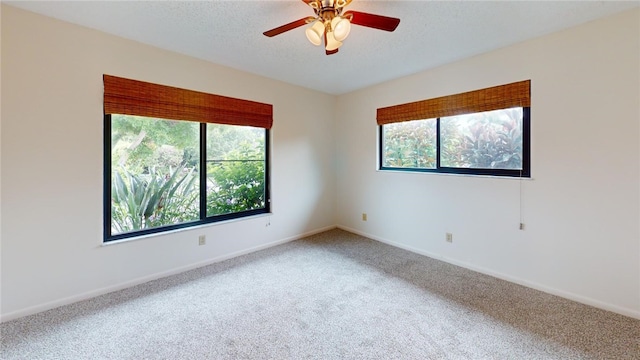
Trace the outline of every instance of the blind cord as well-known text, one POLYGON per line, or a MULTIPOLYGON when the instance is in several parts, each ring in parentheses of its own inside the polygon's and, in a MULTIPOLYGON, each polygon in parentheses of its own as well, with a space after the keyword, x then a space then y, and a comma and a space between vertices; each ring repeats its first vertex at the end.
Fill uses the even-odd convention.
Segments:
POLYGON ((522 175, 522 169, 520 170, 519 189, 519 217, 520 222, 519 226, 520 230, 524 230, 523 211, 522 196, 523 198, 522 184, 523 180, 522 175))

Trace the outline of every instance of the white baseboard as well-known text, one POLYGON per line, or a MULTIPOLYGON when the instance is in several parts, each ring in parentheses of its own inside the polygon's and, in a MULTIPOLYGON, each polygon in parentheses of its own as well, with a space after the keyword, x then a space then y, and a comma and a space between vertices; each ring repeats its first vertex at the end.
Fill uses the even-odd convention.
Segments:
POLYGON ((151 281, 166 277, 240 256, 296 240, 336 228, 337 227, 332 225, 303 233, 243 250, 223 255, 210 259, 161 272, 141 277, 111 286, 101 288, 83 293, 37 305, 0 315, 0 323, 9 321, 77 302, 85 300, 109 293, 125 289, 151 281))
POLYGON ((443 256, 439 254, 432 253, 416 248, 392 241, 358 230, 341 225, 337 225, 337 228, 378 241, 396 247, 415 253, 439 260, 458 266, 503 280, 544 292, 584 304, 630 317, 640 320, 640 311, 621 307, 583 296, 543 285, 538 283, 532 282, 468 263, 443 256))

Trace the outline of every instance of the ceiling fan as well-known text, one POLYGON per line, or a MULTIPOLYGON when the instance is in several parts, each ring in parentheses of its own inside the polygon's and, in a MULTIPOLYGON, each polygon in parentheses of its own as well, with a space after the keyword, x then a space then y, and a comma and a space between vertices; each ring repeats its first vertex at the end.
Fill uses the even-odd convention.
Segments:
POLYGON ((351 0, 301 0, 313 9, 316 15, 315 17, 311 16, 277 27, 263 33, 266 37, 272 37, 307 24, 312 24, 305 31, 308 40, 313 44, 318 46, 324 41, 326 54, 329 55, 337 53, 339 48, 348 35, 352 24, 383 30, 391 32, 396 29, 401 19, 355 11, 347 11, 343 13, 343 9, 353 1, 351 0))

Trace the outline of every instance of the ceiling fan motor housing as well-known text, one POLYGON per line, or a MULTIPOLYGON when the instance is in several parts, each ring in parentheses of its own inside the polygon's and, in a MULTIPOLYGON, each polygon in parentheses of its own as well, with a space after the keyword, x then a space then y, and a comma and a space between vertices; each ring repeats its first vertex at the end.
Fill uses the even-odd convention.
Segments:
POLYGON ((326 23, 330 23, 334 18, 342 13, 342 5, 338 4, 341 3, 346 4, 346 1, 342 0, 335 1, 333 0, 325 0, 321 2, 321 8, 314 8, 316 15, 326 23))
POLYGON ((348 0, 316 0, 312 1, 305 1, 307 4, 316 10, 319 10, 325 8, 341 8, 349 4, 351 2, 348 0))

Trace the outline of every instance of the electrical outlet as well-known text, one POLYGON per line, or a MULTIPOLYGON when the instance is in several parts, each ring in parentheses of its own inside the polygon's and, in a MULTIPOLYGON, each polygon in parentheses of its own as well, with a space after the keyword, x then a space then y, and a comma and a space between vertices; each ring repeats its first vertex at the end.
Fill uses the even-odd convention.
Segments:
POLYGON ((525 230, 525 225, 524 223, 520 223, 519 226, 519 230, 525 230))
POLYGON ((198 244, 201 245, 205 245, 206 243, 206 239, 205 235, 200 235, 198 239, 199 240, 198 244))
POLYGON ((367 221, 367 215, 366 213, 362 213, 362 221, 367 221))
POLYGON ((450 243, 452 243, 453 239, 453 237, 452 233, 446 233, 446 241, 450 243))

